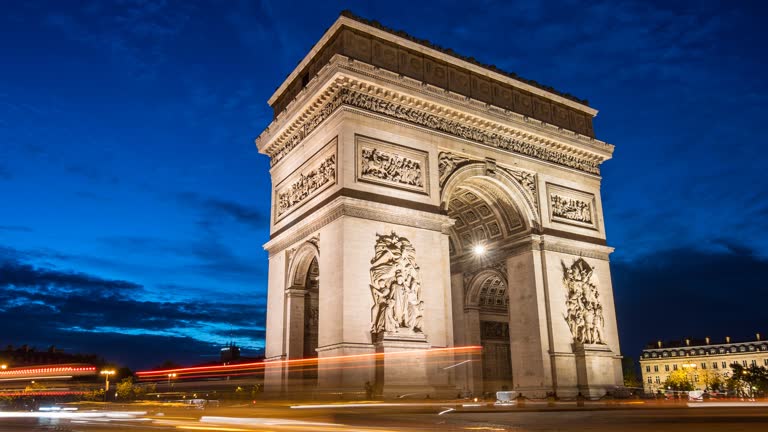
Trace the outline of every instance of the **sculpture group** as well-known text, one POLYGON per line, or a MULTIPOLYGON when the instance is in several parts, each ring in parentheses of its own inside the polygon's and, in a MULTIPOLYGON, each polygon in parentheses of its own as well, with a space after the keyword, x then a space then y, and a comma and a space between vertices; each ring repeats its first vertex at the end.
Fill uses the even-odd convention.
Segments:
POLYGON ((371 260, 370 277, 371 282, 370 287, 374 303, 371 313, 372 323, 371 332, 377 334, 382 332, 389 333, 409 332, 414 333, 422 333, 424 304, 421 298, 421 281, 414 248, 409 240, 393 232, 389 235, 377 235, 374 258, 371 260))
POLYGON ((280 216, 299 203, 305 200, 314 192, 329 183, 335 180, 336 176, 336 155, 332 154, 327 158, 315 169, 306 174, 301 173, 298 179, 288 187, 287 191, 278 193, 277 202, 277 215, 280 216))
POLYGON ((363 148, 361 156, 361 174, 364 178, 369 177, 412 186, 423 187, 423 181, 421 164, 417 161, 405 157, 400 155, 389 153, 373 148, 363 148))
POLYGON ((602 306, 600 302, 597 286, 592 282, 593 269, 583 258, 579 258, 569 267, 562 263, 564 275, 563 282, 567 292, 567 298, 566 302, 567 312, 566 318, 575 341, 584 344, 604 344, 603 331, 604 319, 602 306))
POLYGON ((552 212, 553 216, 585 223, 592 223, 592 213, 590 203, 571 198, 565 198, 558 195, 552 194, 551 199, 552 212))

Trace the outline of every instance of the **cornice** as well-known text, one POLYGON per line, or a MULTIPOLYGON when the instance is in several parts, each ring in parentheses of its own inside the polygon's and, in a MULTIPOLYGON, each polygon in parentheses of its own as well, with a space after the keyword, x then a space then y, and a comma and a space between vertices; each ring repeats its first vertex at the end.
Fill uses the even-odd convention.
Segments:
POLYGON ((303 239, 310 236, 340 217, 345 216, 401 225, 447 233, 454 221, 447 216, 416 210, 365 200, 341 196, 304 219, 298 224, 292 227, 266 243, 263 247, 270 255, 283 250, 303 239))
POLYGON ((530 157, 599 176, 599 164, 610 158, 614 146, 592 138, 581 135, 484 103, 435 88, 372 66, 336 55, 283 112, 262 133, 256 141, 259 150, 272 158, 272 166, 276 165, 340 107, 349 106, 387 116, 504 151, 530 157), (391 84, 417 95, 392 90, 387 84, 391 84), (381 83, 372 83, 364 78, 381 81, 381 83))

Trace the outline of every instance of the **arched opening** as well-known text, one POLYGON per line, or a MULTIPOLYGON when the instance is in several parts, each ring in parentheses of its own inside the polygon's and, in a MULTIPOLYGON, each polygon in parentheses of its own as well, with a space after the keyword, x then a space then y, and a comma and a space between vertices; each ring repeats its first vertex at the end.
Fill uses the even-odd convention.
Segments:
POLYGON ((483 347, 481 360, 467 371, 467 385, 475 394, 513 389, 513 371, 510 332, 510 298, 508 280, 506 261, 510 256, 511 246, 525 239, 537 221, 535 207, 530 205, 532 199, 515 179, 500 172, 488 174, 485 164, 477 163, 457 170, 447 181, 442 192, 442 206, 455 222, 449 233, 452 274, 464 274, 451 280, 463 280, 463 325, 455 328, 454 332, 463 332, 463 341, 468 344, 477 344, 483 347))
MULTIPOLYGON (((292 252, 288 271, 288 285, 286 291, 286 325, 284 331, 286 354, 289 360, 317 358, 319 327, 319 294, 320 290, 319 281, 320 272, 319 265, 319 251, 315 243, 308 241, 292 252)), ((316 362, 301 362, 289 365, 289 373, 292 380, 309 389, 316 387, 318 375, 318 367, 316 362)))
MULTIPOLYGON (((306 291, 304 303, 304 311, 303 358, 317 358, 319 322, 319 267, 317 257, 314 257, 311 262, 307 271, 306 279, 305 283, 306 291)), ((304 370, 304 378, 307 383, 314 384, 317 379, 317 364, 315 362, 304 370)))

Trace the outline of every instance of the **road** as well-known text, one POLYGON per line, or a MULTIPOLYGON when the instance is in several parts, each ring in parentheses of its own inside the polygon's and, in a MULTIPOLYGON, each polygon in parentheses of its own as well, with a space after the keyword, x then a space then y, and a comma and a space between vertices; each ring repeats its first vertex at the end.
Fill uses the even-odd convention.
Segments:
POLYGON ((66 413, 0 413, 0 431, 112 432, 125 430, 136 431, 181 431, 185 430, 210 431, 343 431, 503 431, 510 430, 518 432, 539 431, 762 431, 768 430, 768 406, 720 406, 702 404, 695 408, 680 406, 609 407, 540 409, 513 409, 461 408, 447 411, 447 404, 431 403, 427 404, 396 404, 392 406, 369 406, 343 405, 297 408, 279 404, 272 404, 255 407, 224 407, 202 411, 181 409, 147 410, 141 411, 141 407, 132 412, 125 411, 125 407, 113 407, 109 410, 91 411, 87 409, 66 413))

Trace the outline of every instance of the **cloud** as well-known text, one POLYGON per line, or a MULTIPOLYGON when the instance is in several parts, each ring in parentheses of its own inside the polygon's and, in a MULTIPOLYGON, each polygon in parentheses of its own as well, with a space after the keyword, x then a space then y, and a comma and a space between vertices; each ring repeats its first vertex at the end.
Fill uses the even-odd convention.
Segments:
POLYGON ((109 279, 90 274, 34 266, 17 260, 30 255, 5 247, 0 257, 0 310, 3 314, 4 334, 9 335, 13 344, 72 346, 74 351, 95 352, 110 359, 129 359, 144 365, 170 358, 188 362, 194 361, 193 354, 202 355, 212 347, 223 344, 228 337, 223 336, 228 330, 239 345, 255 351, 263 348, 263 322, 265 311, 265 299, 256 297, 247 302, 236 302, 232 297, 212 302, 203 295, 192 301, 167 301, 145 298, 146 287, 130 281, 109 279), (104 340, 105 335, 119 335, 118 339, 126 341, 126 345, 98 345, 94 341, 104 340), (156 340, 165 340, 168 344, 161 353, 151 352, 148 347, 156 340), (142 356, 130 352, 127 346, 141 347, 142 356), (199 348, 196 352, 190 351, 190 346, 199 348))
POLYGON ((611 264, 614 290, 622 350, 626 355, 636 356, 645 344, 657 340, 678 340, 684 337, 702 338, 706 336, 721 339, 728 335, 735 337, 751 337, 756 333, 767 329, 757 327, 765 315, 764 306, 768 301, 768 292, 759 288, 764 286, 764 275, 768 273, 768 260, 761 258, 749 247, 721 240, 716 241, 724 247, 718 250, 706 250, 682 248, 658 251, 629 261, 614 260, 611 264))
POLYGON ((238 202, 212 197, 208 197, 192 192, 182 192, 175 195, 176 199, 181 203, 187 206, 195 208, 201 211, 206 222, 220 221, 222 217, 257 229, 264 229, 269 222, 269 215, 264 210, 246 206, 238 202))

